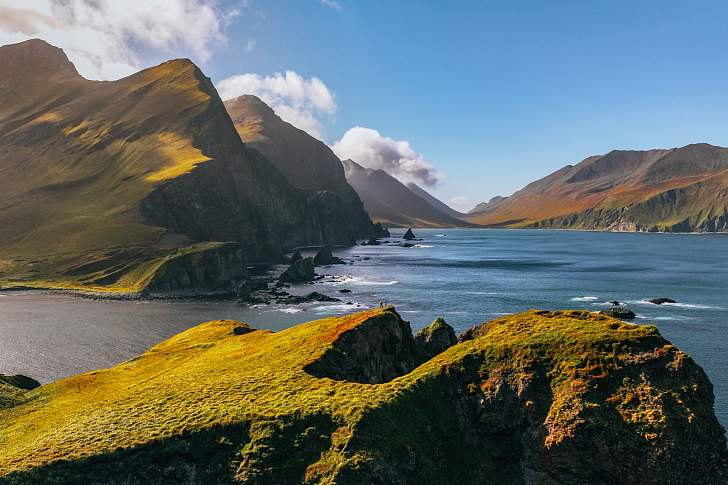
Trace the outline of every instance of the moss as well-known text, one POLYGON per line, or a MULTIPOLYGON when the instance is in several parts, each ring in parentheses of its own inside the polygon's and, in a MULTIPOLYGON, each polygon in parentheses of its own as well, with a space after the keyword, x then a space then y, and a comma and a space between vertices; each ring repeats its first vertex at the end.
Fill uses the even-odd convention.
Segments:
POLYGON ((712 390, 703 372, 689 358, 666 342, 652 326, 632 325, 584 312, 529 312, 496 320, 478 328, 478 337, 453 346, 404 375, 376 385, 313 376, 304 369, 321 359, 353 329, 388 319, 391 311, 378 309, 345 316, 314 321, 276 333, 250 329, 237 321, 208 322, 168 339, 137 358, 108 369, 76 376, 29 391, 22 401, 0 410, 0 476, 13 483, 72 483, 93 477, 98 482, 123 483, 118 476, 142 477, 147 462, 175 478, 203 484, 203 475, 217 482, 276 483, 393 483, 492 483, 498 479, 520 483, 527 468, 537 481, 548 476, 565 478, 600 483, 621 479, 652 484, 669 476, 681 477, 696 469, 709 481, 725 471, 725 439, 712 411, 712 390), (203 456, 179 451, 195 448, 193 437, 204 437, 203 456), (212 470, 194 478, 189 470, 212 470), (125 462, 125 475, 116 475, 125 462))

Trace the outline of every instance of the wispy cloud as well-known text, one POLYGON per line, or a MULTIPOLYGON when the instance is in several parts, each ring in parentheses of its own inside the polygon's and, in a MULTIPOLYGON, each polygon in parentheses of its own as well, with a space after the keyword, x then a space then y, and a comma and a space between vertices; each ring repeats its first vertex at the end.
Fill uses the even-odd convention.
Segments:
POLYGON ((474 202, 470 198, 463 196, 456 196, 452 197, 448 200, 450 207, 462 212, 466 212, 474 207, 474 202))
POLYGON ((255 49, 256 43, 255 39, 249 39, 246 44, 245 48, 245 52, 248 53, 250 53, 255 49))
POLYGON ((323 135, 321 117, 333 115, 337 109, 334 95, 324 83, 318 77, 305 78, 292 70, 267 76, 249 73, 231 76, 217 83, 217 87, 222 99, 231 99, 246 94, 251 94, 259 97, 267 104, 283 119, 297 127, 320 139, 323 135))
POLYGON ((83 76, 95 79, 114 79, 131 73, 142 67, 142 55, 156 50, 168 57, 170 53, 175 57, 188 56, 200 62, 207 61, 215 50, 226 43, 225 27, 241 13, 242 5, 224 8, 215 0, 128 0, 123 2, 115 0, 0 0, 0 44, 23 41, 33 37, 39 37, 63 49, 83 76))
POLYGON ((332 145, 333 151, 342 159, 351 159, 368 168, 381 169, 405 183, 412 182, 429 186, 436 185, 442 177, 423 156, 412 148, 409 142, 402 140, 397 140, 381 135, 377 130, 361 127, 355 127, 348 130, 341 139, 332 145))
POLYGON ((319 0, 320 3, 325 6, 331 9, 338 11, 342 11, 343 9, 342 5, 336 0, 319 0))

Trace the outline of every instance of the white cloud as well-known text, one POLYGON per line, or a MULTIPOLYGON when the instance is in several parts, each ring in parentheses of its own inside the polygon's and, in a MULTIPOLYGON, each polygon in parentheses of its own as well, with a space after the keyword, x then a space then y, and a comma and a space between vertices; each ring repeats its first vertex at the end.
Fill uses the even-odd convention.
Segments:
POLYGON ((223 100, 230 99, 246 94, 251 94, 259 97, 267 104, 283 119, 317 138, 322 138, 322 127, 320 118, 324 115, 333 115, 337 109, 334 95, 318 77, 305 78, 293 71, 287 71, 283 73, 276 73, 270 76, 263 76, 256 74, 244 74, 231 76, 217 83, 217 88, 223 100))
POLYGON ((325 6, 333 10, 340 11, 344 10, 343 9, 343 8, 339 2, 335 0, 319 0, 320 3, 325 6))
POLYGON ((141 56, 148 51, 158 51, 178 57, 180 52, 201 62, 207 61, 214 50, 226 42, 224 30, 228 23, 241 12, 238 8, 222 8, 215 0, 0 0, 0 44, 18 42, 35 37, 41 38, 63 49, 83 76, 94 79, 114 79, 133 73, 142 67, 141 56))
POLYGON ((451 207, 462 212, 466 212, 471 209, 475 205, 470 198, 463 196, 456 196, 450 198, 448 202, 451 207))
POLYGON ((340 140, 331 147, 341 160, 349 158, 366 167, 374 169, 381 169, 405 183, 412 182, 429 186, 433 186, 441 179, 441 175, 437 173, 429 162, 424 159, 423 155, 415 151, 407 141, 399 141, 383 136, 376 130, 357 126, 348 130, 340 140))
POLYGON ((255 39, 249 39, 246 44, 245 48, 245 52, 248 53, 250 53, 255 49, 256 43, 255 39))

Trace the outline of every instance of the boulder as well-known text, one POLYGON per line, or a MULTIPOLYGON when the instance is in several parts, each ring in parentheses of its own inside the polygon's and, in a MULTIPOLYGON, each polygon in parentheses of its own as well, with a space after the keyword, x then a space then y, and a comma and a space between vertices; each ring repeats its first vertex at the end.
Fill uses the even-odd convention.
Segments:
POLYGON ((0 374, 0 382, 6 384, 10 385, 19 389, 26 390, 32 390, 42 385, 37 381, 29 377, 22 375, 8 375, 0 374))
POLYGON ((313 258, 308 257, 297 260, 293 263, 280 275, 279 280, 285 282, 300 282, 311 281, 315 279, 315 267, 313 258))
POLYGON ((411 228, 408 228, 403 237, 403 239, 407 240, 411 240, 416 239, 416 237, 413 232, 411 228))
POLYGON ((314 291, 309 293, 306 295, 291 295, 283 299, 277 300, 277 303, 286 304, 297 304, 311 302, 338 302, 342 300, 323 294, 314 291))
POLYGON ((609 301, 608 303, 614 306, 616 306, 620 305, 620 302, 615 300, 611 300, 613 301, 609 301))
POLYGON ((600 312, 602 314, 612 317, 620 319, 635 319, 635 313, 626 307, 622 306, 614 306, 600 312))
POLYGON ((414 244, 408 243, 405 243, 401 244, 401 247, 406 248, 411 248, 415 246, 414 244))
POLYGON ((337 291, 340 293, 351 293, 351 290, 349 289, 341 289, 337 291))
POLYGON ((677 303, 676 301, 669 298, 666 298, 662 297, 660 298, 652 298, 647 300, 648 302, 653 304, 660 305, 667 303, 677 303))
POLYGON ((428 326, 423 328, 415 334, 415 339, 418 349, 426 360, 442 352, 458 342, 454 329, 441 318, 437 318, 428 326))
POLYGON ((370 238, 369 240, 361 244, 364 245, 381 245, 381 242, 376 238, 370 238))
POLYGON ((322 247, 317 253, 314 258, 314 262, 315 266, 323 266, 341 264, 345 264, 345 261, 333 255, 331 249, 328 247, 322 247))

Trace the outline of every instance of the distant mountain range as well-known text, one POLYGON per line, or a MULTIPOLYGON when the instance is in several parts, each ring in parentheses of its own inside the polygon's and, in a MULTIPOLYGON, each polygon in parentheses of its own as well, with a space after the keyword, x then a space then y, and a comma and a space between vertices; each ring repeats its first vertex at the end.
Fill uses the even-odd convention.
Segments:
POLYGON ((81 77, 62 51, 39 39, 0 47, 0 286, 31 286, 138 292, 144 290, 229 291, 231 284, 245 277, 245 261, 277 260, 285 249, 302 245, 347 244, 376 230, 344 176, 337 158, 318 159, 319 152, 328 156, 328 148, 261 109, 272 128, 259 134, 260 139, 246 147, 210 80, 190 60, 173 60, 114 82, 89 81, 81 77), (298 157, 286 165, 293 153, 298 157))
POLYGON ((473 226, 474 224, 462 220, 451 214, 459 214, 438 200, 416 185, 412 184, 408 187, 395 178, 384 171, 366 168, 351 160, 344 160, 343 163, 347 179, 361 197, 368 212, 373 220, 389 226, 411 227, 446 227, 473 226))
POLYGON ((589 157, 575 166, 569 165, 528 185, 507 198, 496 198, 473 209, 466 218, 472 222, 489 226, 579 229, 590 230, 690 232, 728 232, 728 149, 706 144, 693 144, 681 148, 640 151, 616 150, 603 155, 589 157))

